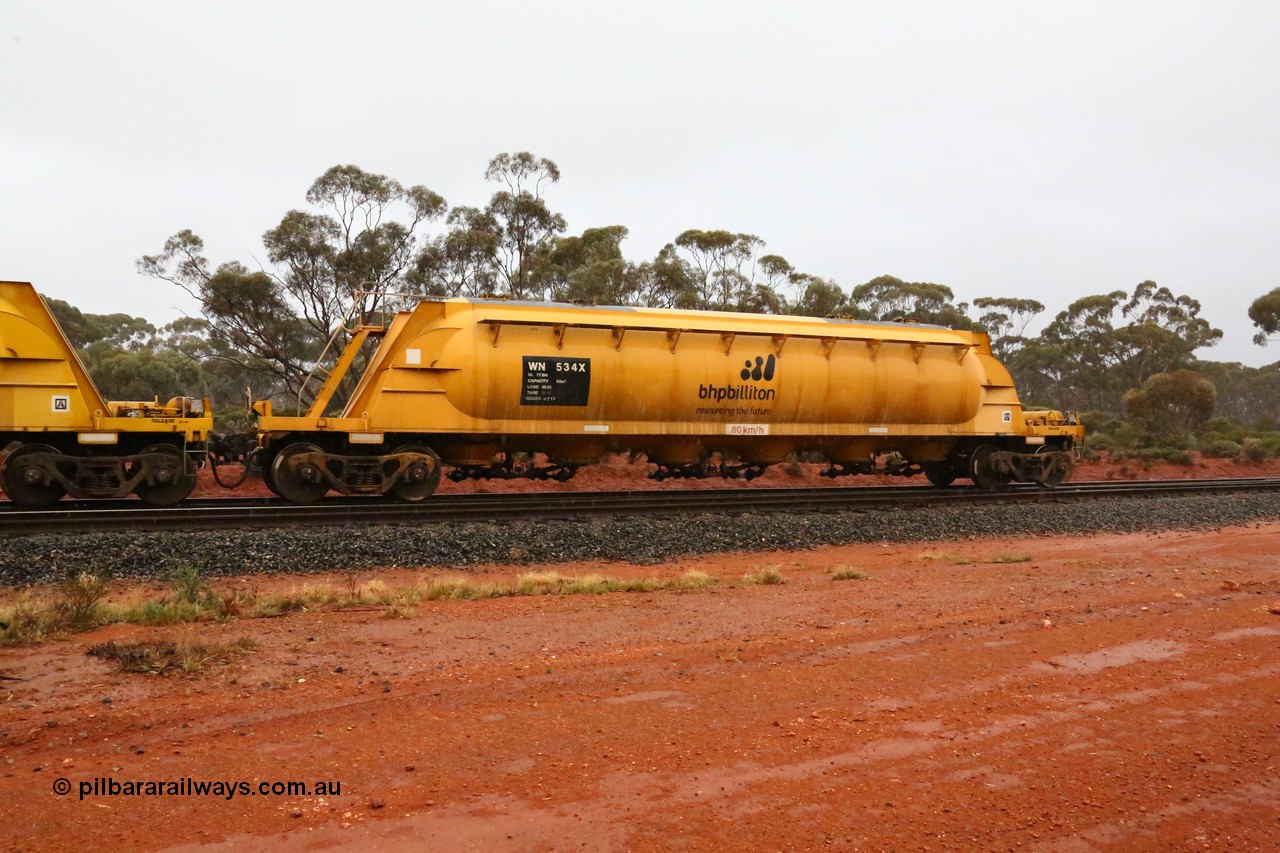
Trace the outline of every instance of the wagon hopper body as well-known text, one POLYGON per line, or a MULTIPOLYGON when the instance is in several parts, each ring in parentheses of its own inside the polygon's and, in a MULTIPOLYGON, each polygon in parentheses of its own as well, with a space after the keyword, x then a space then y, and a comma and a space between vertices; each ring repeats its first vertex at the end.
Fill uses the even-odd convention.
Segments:
POLYGON ((0 468, 0 482, 7 497, 16 504, 41 507, 67 495, 78 498, 116 498, 134 494, 154 505, 168 505, 184 499, 196 484, 195 470, 204 459, 205 443, 213 425, 207 401, 182 396, 163 402, 105 402, 41 296, 29 282, 0 281, 0 468))
POLYGON ((291 500, 313 500, 327 491, 389 493, 412 500, 427 496, 439 481, 441 461, 455 468, 451 476, 510 476, 515 454, 545 453, 551 462, 540 474, 561 477, 611 451, 642 453, 659 466, 654 476, 752 475, 802 452, 829 459, 831 475, 884 469, 906 474, 925 472, 938 485, 966 476, 991 489, 1019 479, 1054 485, 1066 476, 1082 427, 1059 412, 1023 412, 1008 371, 992 356, 986 335, 936 326, 783 316, 456 299, 426 300, 383 325, 361 325, 308 414, 300 417, 273 416, 268 403, 258 403, 261 456, 268 485, 291 500), (342 412, 326 415, 336 385, 370 338, 382 338, 342 412))

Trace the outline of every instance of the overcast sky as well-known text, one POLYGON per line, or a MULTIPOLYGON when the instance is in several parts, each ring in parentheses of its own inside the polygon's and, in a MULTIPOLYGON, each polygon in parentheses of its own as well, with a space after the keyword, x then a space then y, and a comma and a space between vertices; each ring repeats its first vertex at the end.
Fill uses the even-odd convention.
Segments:
POLYGON ((1247 306, 1280 282, 1280 3, 1170 0, 1057 3, 1005 2, 421 2, 75 2, 0 0, 0 278, 32 281, 45 293, 97 313, 124 311, 161 323, 196 309, 181 290, 137 275, 133 262, 185 227, 204 237, 210 261, 266 262, 260 239, 329 166, 348 163, 437 191, 452 205, 482 206, 496 187, 482 178, 490 156, 524 149, 557 162, 563 177, 547 197, 574 232, 614 223, 628 226, 627 258, 645 261, 686 228, 754 233, 801 271, 833 279, 846 290, 881 274, 948 285, 962 302, 983 296, 1031 297, 1048 305, 1047 319, 1076 298, 1154 281, 1202 302, 1202 315, 1227 335, 1202 357, 1260 365, 1280 359, 1280 348, 1255 347, 1247 306))

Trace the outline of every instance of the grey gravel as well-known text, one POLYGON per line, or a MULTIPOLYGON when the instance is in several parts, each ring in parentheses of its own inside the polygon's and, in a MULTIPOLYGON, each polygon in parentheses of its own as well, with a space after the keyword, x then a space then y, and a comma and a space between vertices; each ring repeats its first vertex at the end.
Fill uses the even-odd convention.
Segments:
POLYGON ((931 508, 853 512, 720 515, 706 514, 671 517, 498 523, 446 523, 415 526, 358 526, 230 531, 152 532, 104 532, 0 538, 0 585, 11 586, 60 580, 70 572, 92 571, 130 579, 167 579, 178 566, 196 566, 208 578, 249 573, 298 573, 389 567, 446 567, 457 569, 483 564, 569 563, 591 559, 656 564, 673 558, 730 551, 795 549, 827 544, 934 541, 955 538, 1132 532, 1220 527, 1280 519, 1280 493, 1252 493, 1230 495, 1114 498, 1056 504, 931 508))

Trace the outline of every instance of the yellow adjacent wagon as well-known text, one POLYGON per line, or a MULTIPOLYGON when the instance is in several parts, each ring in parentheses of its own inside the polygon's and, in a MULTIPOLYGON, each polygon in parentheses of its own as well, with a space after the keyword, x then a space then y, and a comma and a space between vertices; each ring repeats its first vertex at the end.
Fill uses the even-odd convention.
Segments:
POLYGON ((213 426, 207 400, 185 397, 154 401, 112 402, 102 398, 46 304, 30 283, 0 280, 0 479, 6 496, 17 505, 44 506, 66 495, 78 498, 118 498, 134 494, 153 505, 169 505, 184 499, 196 484, 196 468, 204 462, 205 444, 213 426))

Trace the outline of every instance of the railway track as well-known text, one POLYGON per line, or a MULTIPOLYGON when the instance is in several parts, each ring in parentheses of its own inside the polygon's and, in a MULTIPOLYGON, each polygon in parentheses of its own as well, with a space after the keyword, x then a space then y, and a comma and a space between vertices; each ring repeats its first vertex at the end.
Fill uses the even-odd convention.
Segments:
POLYGON ((1056 503, 1112 497, 1143 498, 1161 496, 1280 490, 1280 478, 1243 478, 1235 479, 1067 483, 1053 490, 1028 485, 994 493, 967 487, 941 489, 916 486, 873 487, 587 492, 556 492, 442 495, 417 503, 370 499, 334 498, 299 506, 272 498, 235 498, 195 500, 178 507, 155 509, 134 501, 63 502, 48 510, 0 509, 0 538, 45 533, 264 528, 312 526, 392 524, 415 525, 463 521, 501 521, 523 519, 580 519, 605 516, 646 516, 703 513, 720 514, 859 511, 936 505, 1016 503, 1056 503))

